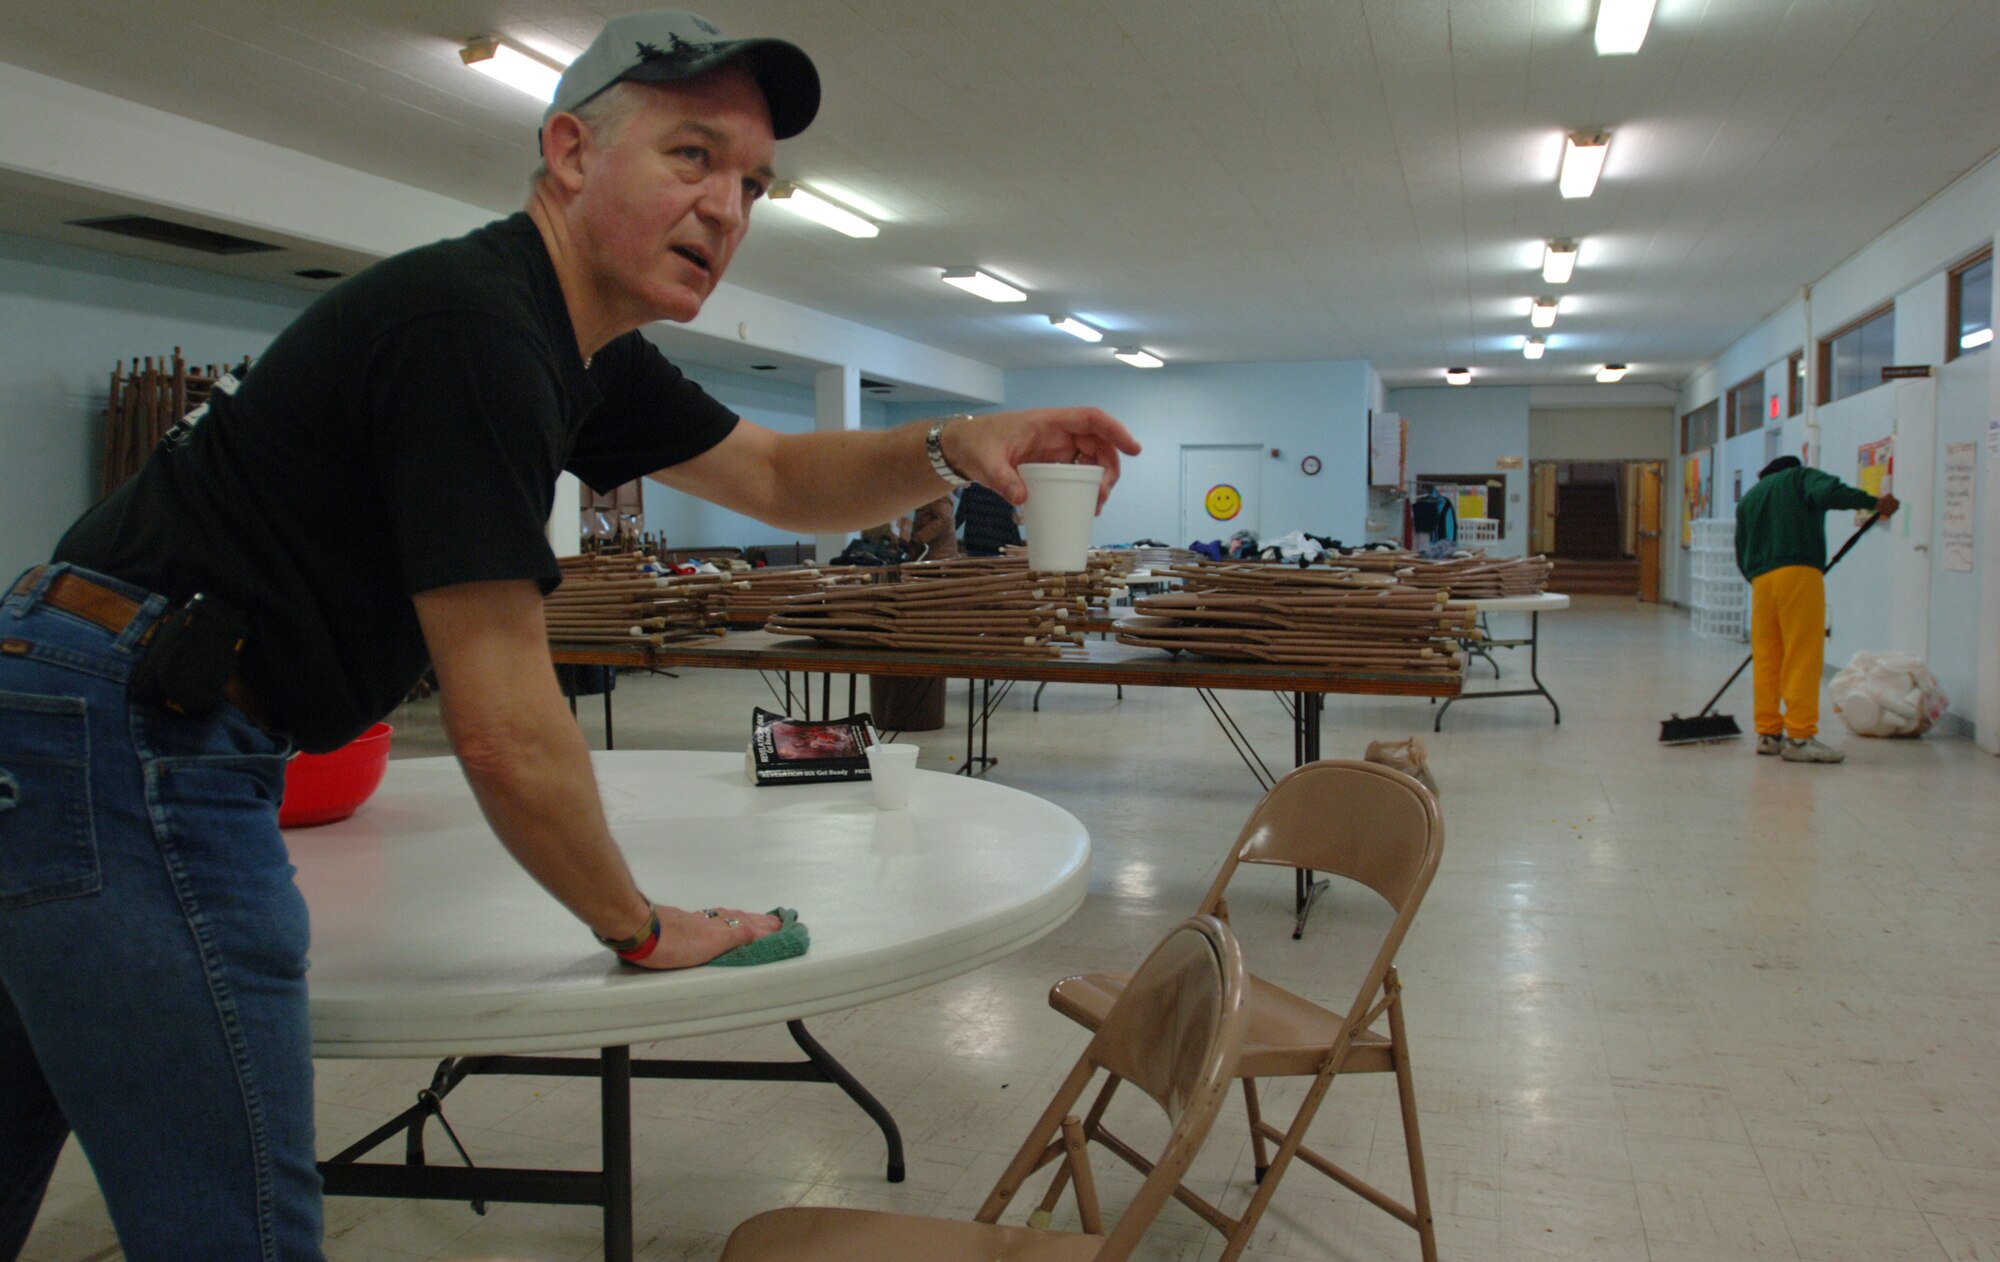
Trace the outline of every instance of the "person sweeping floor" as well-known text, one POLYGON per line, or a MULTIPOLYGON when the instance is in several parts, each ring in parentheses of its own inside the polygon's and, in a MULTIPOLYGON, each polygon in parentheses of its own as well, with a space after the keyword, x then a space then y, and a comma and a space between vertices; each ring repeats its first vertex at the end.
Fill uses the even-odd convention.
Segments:
POLYGON ((1845 754, 1817 740, 1826 622, 1824 583, 1826 564, 1824 514, 1839 509, 1874 510, 1883 521, 1894 515, 1899 503, 1891 493, 1876 497, 1821 470, 1807 468, 1797 457, 1783 456, 1767 464, 1737 507, 1735 546, 1739 568, 1752 587, 1751 628, 1756 752, 1794 762, 1834 764, 1844 761, 1845 754))

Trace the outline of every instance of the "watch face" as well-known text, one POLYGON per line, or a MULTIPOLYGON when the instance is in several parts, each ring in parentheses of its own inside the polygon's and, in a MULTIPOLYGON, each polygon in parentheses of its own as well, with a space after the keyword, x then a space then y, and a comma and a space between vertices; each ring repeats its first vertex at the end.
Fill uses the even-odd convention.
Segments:
POLYGON ((1321 460, 1315 456, 1307 456, 1301 462, 1301 468, 1304 473, 1309 476, 1318 474, 1321 470, 1321 460))

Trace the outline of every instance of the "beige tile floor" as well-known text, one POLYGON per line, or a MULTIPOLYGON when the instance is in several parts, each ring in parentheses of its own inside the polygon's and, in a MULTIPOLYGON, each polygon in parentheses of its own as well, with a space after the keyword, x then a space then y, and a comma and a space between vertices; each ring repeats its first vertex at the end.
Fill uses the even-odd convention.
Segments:
MULTIPOLYGON (((1402 957, 1442 1253, 1448 1259, 2000 1261, 2000 765, 1962 740, 1863 741, 1833 730, 1851 761, 1835 769, 1756 758, 1747 743, 1671 749, 1656 745, 1659 718, 1700 705, 1742 650, 1691 638, 1684 614, 1597 598, 1546 621, 1546 678, 1565 705, 1560 728, 1532 698, 1458 706, 1433 740, 1425 701, 1333 698, 1326 713, 1326 752, 1356 755, 1368 739, 1423 731, 1432 743, 1447 824, 1446 859, 1402 957)), ((1195 902, 1257 792, 1194 697, 1184 692, 1058 686, 1034 714, 1023 688, 995 716, 996 779, 1061 803, 1086 823, 1096 846, 1091 897, 1080 915, 1035 948, 950 984, 813 1023, 816 1033, 896 1111, 911 1149, 907 1184, 882 1182, 880 1138, 830 1087, 642 1082, 635 1088, 638 1256, 651 1262, 714 1257, 735 1222, 780 1204, 857 1205, 969 1217, 1084 1040, 1044 1005, 1047 984, 1068 970, 1126 966, 1195 902)), ((433 1258, 504 1252, 560 1262, 600 1257, 595 1210, 338 1199, 329 1203, 327 1252, 336 1260, 433 1258)), ((584 1082, 479 1079, 449 1099, 449 1114, 480 1161, 583 1165, 595 1155, 596 1095, 584 1082)), ((1288 940, 1288 881, 1270 872, 1239 886, 1231 906, 1253 968, 1329 1002, 1383 913, 1353 888, 1324 903, 1303 944, 1288 940)), ((616 695, 620 747, 740 748, 751 704, 767 697, 755 675, 698 671, 677 679, 626 678, 616 695)), ((1253 1259, 1416 1259, 1415 1235, 1310 1173, 1294 1170, 1258 1233, 1253 1259)), ((1406 1188, 1398 1113, 1386 1080, 1341 1082, 1313 1132, 1316 1145, 1396 1189, 1406 1188)), ((409 1101, 431 1068, 416 1062, 321 1062, 317 1079, 322 1147, 331 1152, 409 1101)), ((118 1257, 86 1164, 67 1154, 25 1255, 40 1262, 118 1257)), ((1248 1148, 1239 1114, 1224 1113, 1195 1177, 1233 1208, 1248 1197, 1248 1148)), ((1219 1251, 1198 1219, 1170 1205, 1142 1256, 1196 1262, 1219 1251)), ((1269 696, 1237 694, 1231 706, 1271 755, 1286 756, 1288 720, 1269 696)), ((672 1045, 680 1055, 783 1054, 782 1031, 760 1030, 672 1045)), ((441 752, 434 706, 400 714, 399 755, 441 752)), ((958 732, 924 736, 923 766, 949 770, 958 732)), ((1135 1183, 1102 1169, 1108 1205, 1135 1183)), ((1748 726, 1746 687, 1724 705, 1748 726)), ((585 730, 601 738, 596 702, 585 701, 585 730)), ((771 891, 807 910, 811 891, 771 891)))

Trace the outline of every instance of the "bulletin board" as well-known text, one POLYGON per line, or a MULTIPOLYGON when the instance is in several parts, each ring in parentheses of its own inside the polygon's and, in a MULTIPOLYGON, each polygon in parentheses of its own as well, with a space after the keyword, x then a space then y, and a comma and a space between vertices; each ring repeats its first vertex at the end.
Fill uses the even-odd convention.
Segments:
POLYGON ((1681 536, 1681 547, 1691 550, 1693 534, 1692 529, 1693 521, 1711 516, 1713 463, 1713 448, 1706 448, 1685 457, 1683 475, 1683 510, 1681 536))

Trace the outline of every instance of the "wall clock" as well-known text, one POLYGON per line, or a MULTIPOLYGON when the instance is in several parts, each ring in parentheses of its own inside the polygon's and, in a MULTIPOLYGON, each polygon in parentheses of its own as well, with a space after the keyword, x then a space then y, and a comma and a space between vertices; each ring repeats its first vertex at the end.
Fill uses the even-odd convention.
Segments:
POLYGON ((1302 459, 1300 466, 1303 473, 1309 476, 1316 475, 1321 471, 1322 465, 1320 460, 1317 456, 1308 455, 1302 459))

